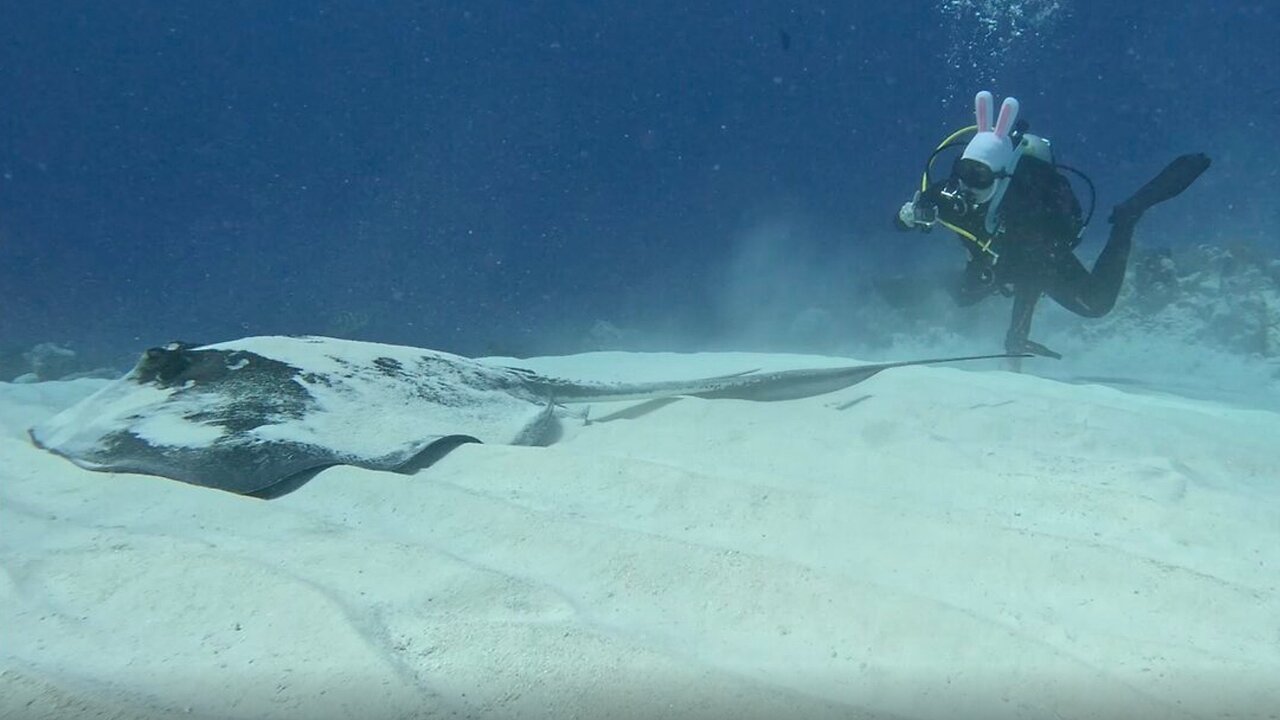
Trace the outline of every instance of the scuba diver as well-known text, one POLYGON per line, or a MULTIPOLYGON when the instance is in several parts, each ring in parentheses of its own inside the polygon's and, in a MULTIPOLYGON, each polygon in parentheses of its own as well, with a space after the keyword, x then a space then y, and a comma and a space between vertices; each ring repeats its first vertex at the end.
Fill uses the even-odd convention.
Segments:
POLYGON ((1123 283, 1135 226, 1146 210, 1185 191, 1210 165, 1209 157, 1199 153, 1180 156, 1110 214, 1111 234, 1091 271, 1073 254, 1093 213, 1092 200, 1088 215, 1084 215, 1064 170, 1086 180, 1093 198, 1093 183, 1080 171, 1055 163, 1049 141, 1028 133, 1028 123, 1016 121, 1020 104, 1014 97, 1004 99, 997 121, 992 125, 993 95, 984 90, 975 97, 976 125, 958 131, 942 142, 928 159, 920 189, 900 210, 894 222, 900 230, 930 230, 939 223, 959 235, 968 252, 968 262, 953 295, 958 305, 969 306, 997 292, 1013 298, 1012 316, 1004 347, 1011 354, 1033 354, 1057 358, 1062 356, 1028 338, 1037 301, 1044 293, 1068 310, 1085 317, 1102 317, 1113 308, 1123 283), (934 182, 929 175, 933 164, 942 151, 965 144, 957 138, 974 131, 947 179, 934 182))

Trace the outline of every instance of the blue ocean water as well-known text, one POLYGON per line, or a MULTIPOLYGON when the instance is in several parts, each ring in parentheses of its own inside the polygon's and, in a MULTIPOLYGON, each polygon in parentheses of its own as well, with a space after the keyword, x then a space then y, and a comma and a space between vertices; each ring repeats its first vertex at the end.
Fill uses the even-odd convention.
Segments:
MULTIPOLYGON (((732 273, 761 273, 799 257, 821 277, 793 273, 784 280, 833 303, 862 303, 856 280, 963 260, 950 239, 898 236, 889 219, 912 190, 932 145, 971 118, 971 97, 979 88, 1019 97, 1033 131, 1052 137, 1060 160, 1087 171, 1098 185, 1101 216, 1177 153, 1205 151, 1215 166, 1187 195, 1144 220, 1138 241, 1147 245, 1250 242, 1276 250, 1280 84, 1274 76, 1280 7, 1273 3, 942 0, 916 3, 617 3, 298 2, 40 3, 7 1, 0 17, 0 344, 15 349, 50 340, 102 359, 121 357, 172 339, 211 342, 252 334, 319 333, 481 354, 573 351, 599 322, 692 343, 733 338, 734 325, 772 301, 732 273)), ((1096 252, 1106 233, 1097 222, 1081 251, 1096 252)))

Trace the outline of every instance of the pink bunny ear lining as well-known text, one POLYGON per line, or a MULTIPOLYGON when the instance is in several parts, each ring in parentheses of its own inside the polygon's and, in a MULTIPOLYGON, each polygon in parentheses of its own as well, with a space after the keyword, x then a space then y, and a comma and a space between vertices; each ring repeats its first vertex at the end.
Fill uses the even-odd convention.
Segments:
POLYGON ((984 132, 991 129, 991 123, 993 100, 992 94, 988 91, 983 90, 977 93, 975 97, 975 111, 976 123, 978 132, 984 132))
POLYGON ((1007 137, 1013 125, 1019 110, 1019 103, 1016 98, 1008 97, 1003 102, 998 120, 995 129, 995 134, 998 136, 1007 137))

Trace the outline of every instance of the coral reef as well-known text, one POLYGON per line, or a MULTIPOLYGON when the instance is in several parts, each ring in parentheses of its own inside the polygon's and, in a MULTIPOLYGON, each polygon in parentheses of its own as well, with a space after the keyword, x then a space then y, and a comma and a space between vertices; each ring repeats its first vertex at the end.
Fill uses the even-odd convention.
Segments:
POLYGON ((1104 319, 1079 324, 1079 331, 1085 339, 1100 340, 1119 335, 1146 334, 1260 359, 1280 359, 1280 259, 1266 257, 1257 247, 1242 245, 1227 247, 1202 244, 1178 250, 1147 251, 1136 255, 1130 275, 1115 311, 1104 319))

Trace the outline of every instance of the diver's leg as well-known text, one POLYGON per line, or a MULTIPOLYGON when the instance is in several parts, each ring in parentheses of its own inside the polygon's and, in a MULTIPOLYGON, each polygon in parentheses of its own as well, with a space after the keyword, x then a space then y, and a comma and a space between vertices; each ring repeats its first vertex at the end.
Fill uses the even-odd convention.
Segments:
POLYGON ((1019 285, 1015 290, 1009 327, 1006 334, 1005 345, 1006 351, 1012 353, 1024 352, 1029 335, 1035 308, 1041 294, 1039 288, 1033 288, 1026 285, 1019 285))
POLYGON ((1051 297, 1065 308, 1082 316, 1094 318, 1106 315, 1114 307, 1123 283, 1132 246, 1132 238, 1136 224, 1146 210, 1183 192, 1209 167, 1210 159, 1202 154, 1191 154, 1178 157, 1128 199, 1115 207, 1110 217, 1112 227, 1107 243, 1095 262, 1092 271, 1087 272, 1072 254, 1058 264, 1046 290, 1051 297))
POLYGON ((1107 314, 1114 306, 1122 286, 1132 245, 1133 222, 1114 223, 1106 245, 1095 262, 1092 271, 1088 271, 1074 254, 1069 253, 1058 261, 1046 285, 1046 292, 1051 298, 1070 311, 1084 317, 1097 318, 1107 314))
MULTIPOLYGON (((1015 286, 1013 306, 1010 323, 1005 342, 1006 352, 1013 354, 1028 353, 1060 359, 1061 355, 1040 344, 1029 339, 1029 333, 1036 305, 1043 292, 1041 285, 1037 283, 1021 283, 1015 286)), ((1012 370, 1019 371, 1021 366, 1019 360, 1015 359, 1009 364, 1012 370)))

